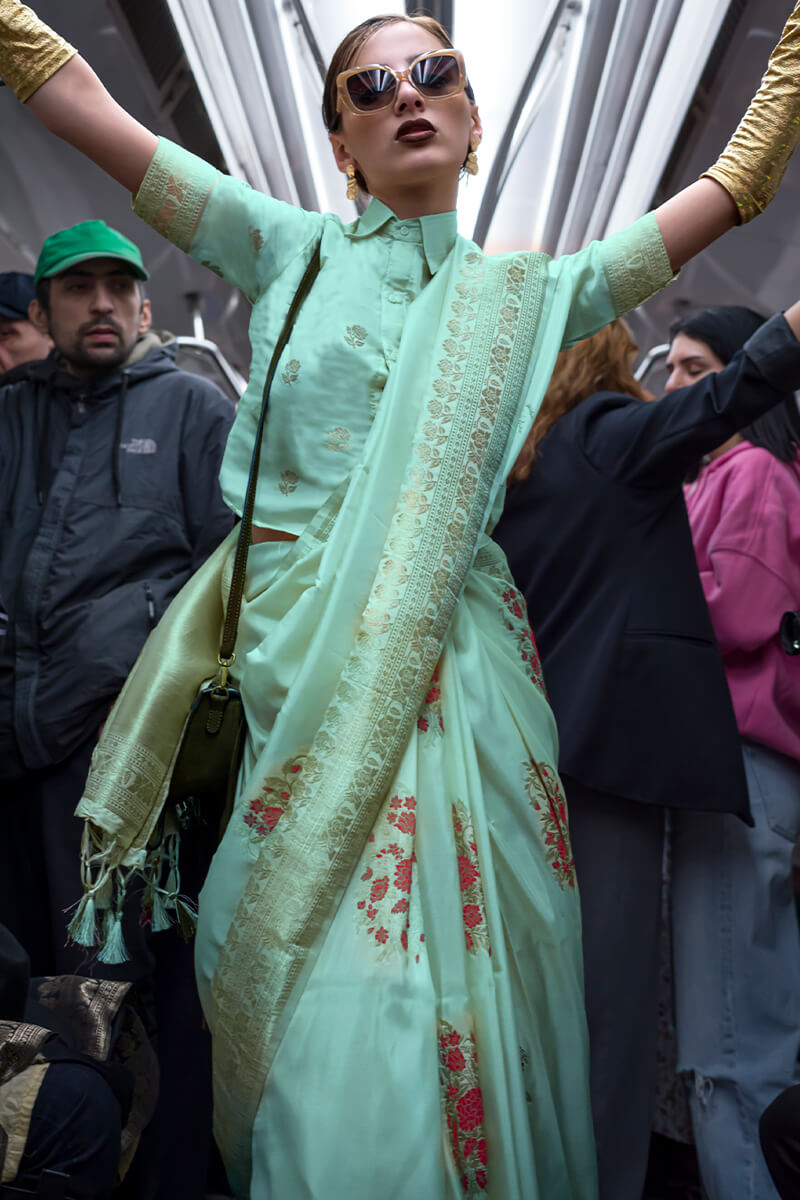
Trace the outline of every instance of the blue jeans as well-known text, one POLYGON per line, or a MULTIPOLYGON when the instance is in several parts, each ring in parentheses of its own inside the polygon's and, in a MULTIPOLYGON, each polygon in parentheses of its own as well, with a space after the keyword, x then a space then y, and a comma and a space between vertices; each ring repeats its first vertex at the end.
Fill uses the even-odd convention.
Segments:
POLYGON ((686 811, 674 814, 672 887, 677 1046, 679 1069, 689 1076, 692 1119, 703 1182, 710 1200, 775 1200, 777 1195, 759 1148, 758 1123, 762 1112, 778 1093, 793 1083, 800 1044, 800 935, 792 887, 792 849, 800 831, 800 764, 753 742, 742 744, 754 825, 752 829, 733 816, 686 811))

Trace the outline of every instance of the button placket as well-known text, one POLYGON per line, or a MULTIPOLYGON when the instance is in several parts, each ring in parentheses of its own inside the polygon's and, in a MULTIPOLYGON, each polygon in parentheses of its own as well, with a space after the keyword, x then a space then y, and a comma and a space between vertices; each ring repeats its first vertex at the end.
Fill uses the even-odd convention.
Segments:
POLYGON ((382 351, 389 370, 397 361, 400 341, 409 305, 421 291, 424 259, 421 243, 407 238, 415 232, 411 227, 398 225, 395 230, 404 238, 395 237, 390 242, 382 303, 382 351))

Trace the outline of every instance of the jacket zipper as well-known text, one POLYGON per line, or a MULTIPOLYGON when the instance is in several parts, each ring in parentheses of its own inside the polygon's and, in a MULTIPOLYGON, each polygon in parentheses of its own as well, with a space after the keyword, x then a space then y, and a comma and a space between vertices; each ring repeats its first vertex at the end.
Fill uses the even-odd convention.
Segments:
POLYGON ((149 627, 152 632, 157 623, 156 616, 156 607, 153 593, 149 583, 145 582, 144 587, 146 601, 148 614, 149 627))

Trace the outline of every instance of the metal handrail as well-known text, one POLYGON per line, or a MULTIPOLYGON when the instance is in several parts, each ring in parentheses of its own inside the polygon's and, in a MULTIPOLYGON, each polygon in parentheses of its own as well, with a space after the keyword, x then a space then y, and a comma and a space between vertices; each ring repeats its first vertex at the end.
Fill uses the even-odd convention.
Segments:
POLYGON ((655 346, 648 350, 640 363, 634 372, 634 377, 637 382, 642 382, 654 365, 667 356, 670 346, 669 342, 655 346))
POLYGON ((506 162, 514 142, 515 133, 534 83, 546 56, 552 39, 564 12, 575 0, 553 0, 549 16, 522 86, 516 100, 490 169, 473 233, 473 239, 480 247, 484 244, 504 182, 506 162))

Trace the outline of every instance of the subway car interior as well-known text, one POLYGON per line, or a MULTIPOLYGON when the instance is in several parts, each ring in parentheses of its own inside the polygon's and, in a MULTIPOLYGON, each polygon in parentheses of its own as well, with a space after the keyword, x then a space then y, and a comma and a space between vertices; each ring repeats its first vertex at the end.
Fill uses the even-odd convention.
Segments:
MULTIPOLYGON (((793 0, 393 0, 394 7, 408 16, 424 13, 437 19, 463 55, 484 131, 478 150, 478 173, 463 175, 459 184, 458 231, 488 254, 538 250, 554 258, 574 254, 628 227, 684 188, 688 188, 715 161, 756 92, 771 51, 793 7, 793 0)), ((213 165, 224 176, 250 185, 250 188, 313 213, 332 213, 348 224, 367 211, 369 197, 362 192, 351 198, 346 179, 335 161, 321 109, 323 82, 333 52, 346 32, 375 12, 368 0, 30 0, 37 16, 54 27, 91 64, 110 94, 148 129, 213 165)), ((178 341, 175 362, 185 372, 213 385, 230 401, 230 412, 218 417, 228 431, 237 407, 241 418, 252 386, 260 394, 264 373, 260 365, 251 374, 251 305, 244 293, 173 246, 133 212, 131 195, 69 144, 51 135, 8 85, 0 85, 0 271, 33 274, 44 242, 59 231, 83 221, 103 221, 138 246, 149 277, 145 287, 155 330, 166 331, 178 341)), ((121 1167, 113 1189, 115 1200, 229 1200, 252 1195, 252 1200, 300 1200, 300 1196, 373 1200, 378 1191, 341 1191, 337 1180, 331 1180, 331 1190, 292 1190, 293 1184, 248 1186, 238 1171, 226 1171, 236 1118, 220 1119, 216 1128, 223 1155, 215 1147, 211 1135, 211 1048, 191 973, 191 950, 151 949, 162 979, 174 979, 174 993, 163 1003, 168 1028, 179 1028, 184 1004, 203 1065, 189 1072, 185 1096, 175 1080, 182 1070, 177 1049, 170 1059, 170 1045, 153 1040, 165 1080, 159 1118, 148 1125, 143 1116, 133 1135, 123 1131, 121 1167), (188 1103, 188 1091, 207 1092, 207 1105, 197 1108, 188 1103), (173 1134, 164 1107, 180 1115, 185 1097, 186 1109, 173 1134)), ((763 316, 781 312, 800 298, 800 155, 789 162, 785 176, 765 216, 726 233, 683 266, 672 282, 633 309, 626 318, 636 347, 633 374, 648 399, 661 398, 669 390, 666 366, 671 324, 697 311, 726 304, 757 310, 763 316)), ((669 992, 671 983, 668 971, 659 1011, 659 1054, 668 1056, 659 1086, 646 1181, 635 1197, 633 1191, 600 1190, 600 1200, 769 1200, 777 1191, 743 1190, 735 1196, 713 1181, 703 1149, 692 1135, 693 1104, 713 1105, 712 1083, 698 1072, 688 1094, 667 1061, 673 1052, 669 992)), ((475 1198, 490 1194, 495 1200, 594 1200, 597 1194, 585 1179, 562 1192, 547 1192, 523 1177, 507 1193, 493 1189, 491 1155, 501 1153, 489 1138, 489 1169, 484 1139, 467 1097, 480 1104, 480 1091, 460 1082, 450 1088, 462 1125, 449 1118, 442 1144, 454 1142, 459 1170, 449 1168, 440 1189, 429 1192, 437 1200, 459 1195, 475 1198)), ((13 1054, 30 1054, 31 1070, 44 1069, 40 1043, 20 1041, 4 1024, 6 1013, 0 1010, 0 1197, 50 1196, 53 1200, 97 1200, 112 1196, 111 1190, 77 1191, 77 1176, 62 1172, 57 1156, 45 1160, 40 1181, 20 1183, 15 1175, 20 1155, 14 1149, 21 1100, 3 1108, 3 1087, 10 1088, 13 1054)), ((155 1057, 148 1058, 137 1040, 162 1001, 143 990, 141 1010, 120 999, 104 1034, 120 1048, 118 1061, 130 1067, 136 1085, 116 1092, 123 1112, 137 1114, 142 1093, 154 1085, 155 1057)), ((303 472, 290 462, 272 487, 285 523, 259 518, 258 501, 251 550, 277 562, 295 562, 299 580, 307 562, 290 549, 286 560, 280 558, 289 543, 304 547, 303 522, 291 516, 291 505, 303 493, 303 472)), ((391 802, 385 859, 374 877, 370 868, 362 875, 365 899, 358 904, 357 920, 366 926, 364 911, 375 914, 392 886, 392 871, 401 869, 405 830, 415 831, 411 786, 407 796, 399 787, 391 802)), ((150 469, 148 455, 155 461, 155 442, 135 433, 121 441, 122 409, 113 430, 116 440, 108 454, 103 450, 103 469, 109 468, 108 497, 99 505, 111 523, 119 518, 132 471, 150 469)), ((122 901, 116 911, 109 899, 112 873, 99 843, 84 835, 83 854, 84 887, 89 878, 87 896, 78 907, 78 894, 68 914, 73 929, 103 921, 92 914, 104 904, 104 937, 122 922, 122 901)), ((261 845, 276 829, 291 831, 284 801, 305 768, 307 748, 267 781, 263 797, 246 817, 249 851, 254 862, 258 851, 252 849, 258 833, 261 845)), ((169 871, 176 866, 171 827, 162 823, 153 835, 162 838, 158 872, 146 878, 143 905, 147 924, 156 930, 170 904, 177 915, 172 918, 184 928, 178 887, 169 871)), ((0 576, 0 693, 12 676, 4 671, 3 638, 16 620, 15 641, 5 645, 17 655, 38 653, 35 634, 23 634, 23 594, 48 598, 40 576, 27 563, 19 599, 7 603, 8 575, 0 576)), ((127 753, 124 737, 112 742, 116 709, 110 709, 144 639, 165 626, 155 624, 162 614, 159 588, 154 598, 146 579, 140 598, 142 637, 96 723, 111 721, 112 747, 105 759, 127 753)), ((476 889, 467 897, 476 923, 481 899, 471 903, 481 888, 475 848, 484 834, 457 824, 458 868, 462 887, 476 889)), ((440 686, 444 694, 450 678, 435 663, 415 727, 420 737, 439 735, 450 720, 441 716, 440 686)), ((794 666, 794 696, 800 693, 800 598, 787 595, 781 632, 784 658, 794 666)), ((47 466, 47 448, 37 450, 29 507, 13 508, 13 496, 8 509, 22 516, 3 515, 7 533, 23 527, 32 511, 46 508, 41 479, 54 465, 47 466)), ((453 1000, 448 1041, 441 1039, 441 1072, 470 1060, 470 1069, 479 1062, 468 1034, 455 1033, 457 1003, 453 1000)), ((26 1010, 25 1029, 37 1029, 53 1017, 65 984, 40 984, 35 1007, 26 1010)), ((562 852, 569 857, 569 843, 558 823, 558 792, 549 793, 548 862, 562 852)), ((70 573, 85 569, 80 554, 61 569, 65 638, 71 637, 73 605, 81 602, 70 593, 70 573)), ((327 433, 329 459, 341 464, 349 452, 350 429, 344 427, 344 417, 327 433)), ((502 598, 504 628, 517 630, 519 621, 525 622, 521 592, 507 589, 502 598)), ((227 703, 228 667, 236 660, 214 644, 211 676, 227 703)), ((247 1076, 249 1068, 243 1054, 234 1067, 215 1061, 214 1071, 225 1080, 215 1094, 229 1100, 233 1075, 247 1076)), ((97 982, 85 980, 81 994, 86 1027, 100 1025, 97 1007, 105 995, 87 990, 97 982)), ((348 1106, 347 1095, 316 1096, 322 1130, 332 1112, 348 1106)), ((71 693, 79 698, 90 677, 115 657, 107 654, 98 668, 88 660, 72 679, 71 693)), ((146 519, 131 523, 121 542, 136 549, 148 532, 146 519)), ((287 1161, 291 1142, 267 1131, 274 1163, 287 1161)), ((391 562, 392 575, 386 586, 400 591, 407 577, 402 563, 391 562)), ((529 1056, 546 1058, 552 1052, 544 1034, 537 1051, 520 1046, 525 1068, 529 1056)), ((362 323, 347 327, 350 346, 360 346, 368 338, 362 323)), ((9 13, 14 17, 17 0, 0 0, 0 39, 9 13)), ((418 1191, 389 1189, 379 1194, 428 1200, 423 1186, 418 1191)), ((48 549, 39 562, 43 572, 59 565, 59 550, 48 549)), ((379 1079, 363 1078, 363 1089, 374 1089, 376 1104, 386 1103, 379 1079)), ((223 536, 233 537, 229 507, 223 515, 215 545, 223 536)), ((58 655, 43 652, 39 671, 58 669, 58 655)), ((368 931, 373 942, 389 936, 376 916, 368 931)), ((602 631, 586 654, 593 664, 602 657, 602 631)), ((144 862, 133 853, 117 868, 127 881, 126 871, 144 862)), ((284 391, 301 370, 298 360, 283 372, 284 391)), ((597 562, 595 578, 597 595, 604 590, 605 562, 597 562)), ((111 629, 111 603, 91 618, 111 629)), ((798 1190, 780 1194, 800 1196, 800 1136, 795 1137, 798 1190)), ((104 1062, 104 1086, 118 1087, 110 1061, 104 1062)), ((346 392, 346 381, 331 367, 331 387, 346 392)), ((304 1125, 305 1151, 311 1159, 318 1148, 304 1125)), ((792 906, 800 895, 800 864, 796 860, 792 906)), ((338 905, 345 883, 326 884, 338 905)), ((0 968, 4 968, 3 913, 0 911, 0 968)), ((565 603, 572 602, 573 575, 564 584, 565 603)), ((531 676, 537 647, 523 654, 531 676)), ((177 521, 166 500, 155 512, 177 521)), ((0 727, 11 701, 0 694, 0 727)), ((414 1146, 409 1149, 409 1179, 417 1168, 414 1146)), ((310 622, 322 628, 327 609, 320 616, 315 608, 310 622)), ((242 620, 248 621, 250 593, 245 589, 242 620)), ((101 526, 93 534, 93 544, 106 546, 101 526)), ((0 840, 4 837, 4 797, 0 798, 0 840)), ((259 1108, 255 1131, 270 1123, 259 1108)), ((181 459, 178 474, 191 474, 192 464, 181 459)), ((424 665, 427 643, 413 643, 424 665)), ((543 1160, 556 1159, 561 1151, 549 1146, 543 1160)), ((19 491, 25 486, 23 470, 10 491, 19 491)), ((103 757, 104 740, 95 754, 93 772, 103 757)), ((323 834, 334 844, 334 818, 323 834)), ((409 873, 418 869, 410 850, 406 860, 409 873)), ((400 1126, 402 1103, 398 1102, 397 1139, 405 1135, 400 1126)), ((37 704, 24 692, 33 722, 37 704)), ((61 538, 61 510, 52 518, 61 538)), ((14 695, 15 720, 24 701, 14 695)), ((0 445, 0 468, 6 469, 5 449, 0 445)), ((131 394, 125 400, 126 419, 131 415, 131 394)), ((108 543, 109 576, 115 551, 108 543)), ((0 793, 13 786, 0 776, 0 793)), ((669 855, 664 856, 665 879, 670 875, 669 855)), ((183 567, 170 567, 167 574, 177 577, 183 567)), ((73 1099, 74 1113, 80 1112, 80 1095, 73 1099)), ((427 513, 427 501, 419 500, 419 513, 427 513)), ((661 944, 662 963, 672 953, 661 944)), ((128 976, 110 971, 110 978, 127 980, 128 976)), ((306 981, 301 968, 290 978, 306 981)), ((191 567, 206 559, 210 545, 191 567)), ((143 776, 152 768, 141 758, 143 776)), ((426 457, 416 481, 430 465, 426 457)), ((0 757, 6 745, 0 728, 0 757)), ((12 777, 17 796, 21 777, 12 777)), ((85 771, 93 745, 86 747, 85 771)), ((421 827, 419 797, 415 818, 421 827)), ((201 495, 208 482, 196 482, 201 495)), ((401 933, 407 951, 408 928, 401 933)), ((0 1000, 6 998, 0 974, 0 1000)), ((284 1167, 274 1166, 276 1181, 284 1167)), ((489 978, 484 986, 491 991, 495 984, 489 978)), ((79 646, 86 633, 75 634, 79 646)), ((398 889, 398 905, 406 902, 398 889)), ((285 1179, 295 1178, 287 1166, 285 1179)), ((784 660, 774 669, 787 670, 784 660)), ((585 699, 579 688, 576 703, 585 699)), ((499 958, 492 960, 499 975, 499 958)), ((61 1059, 73 1061, 65 1050, 61 1059)))

